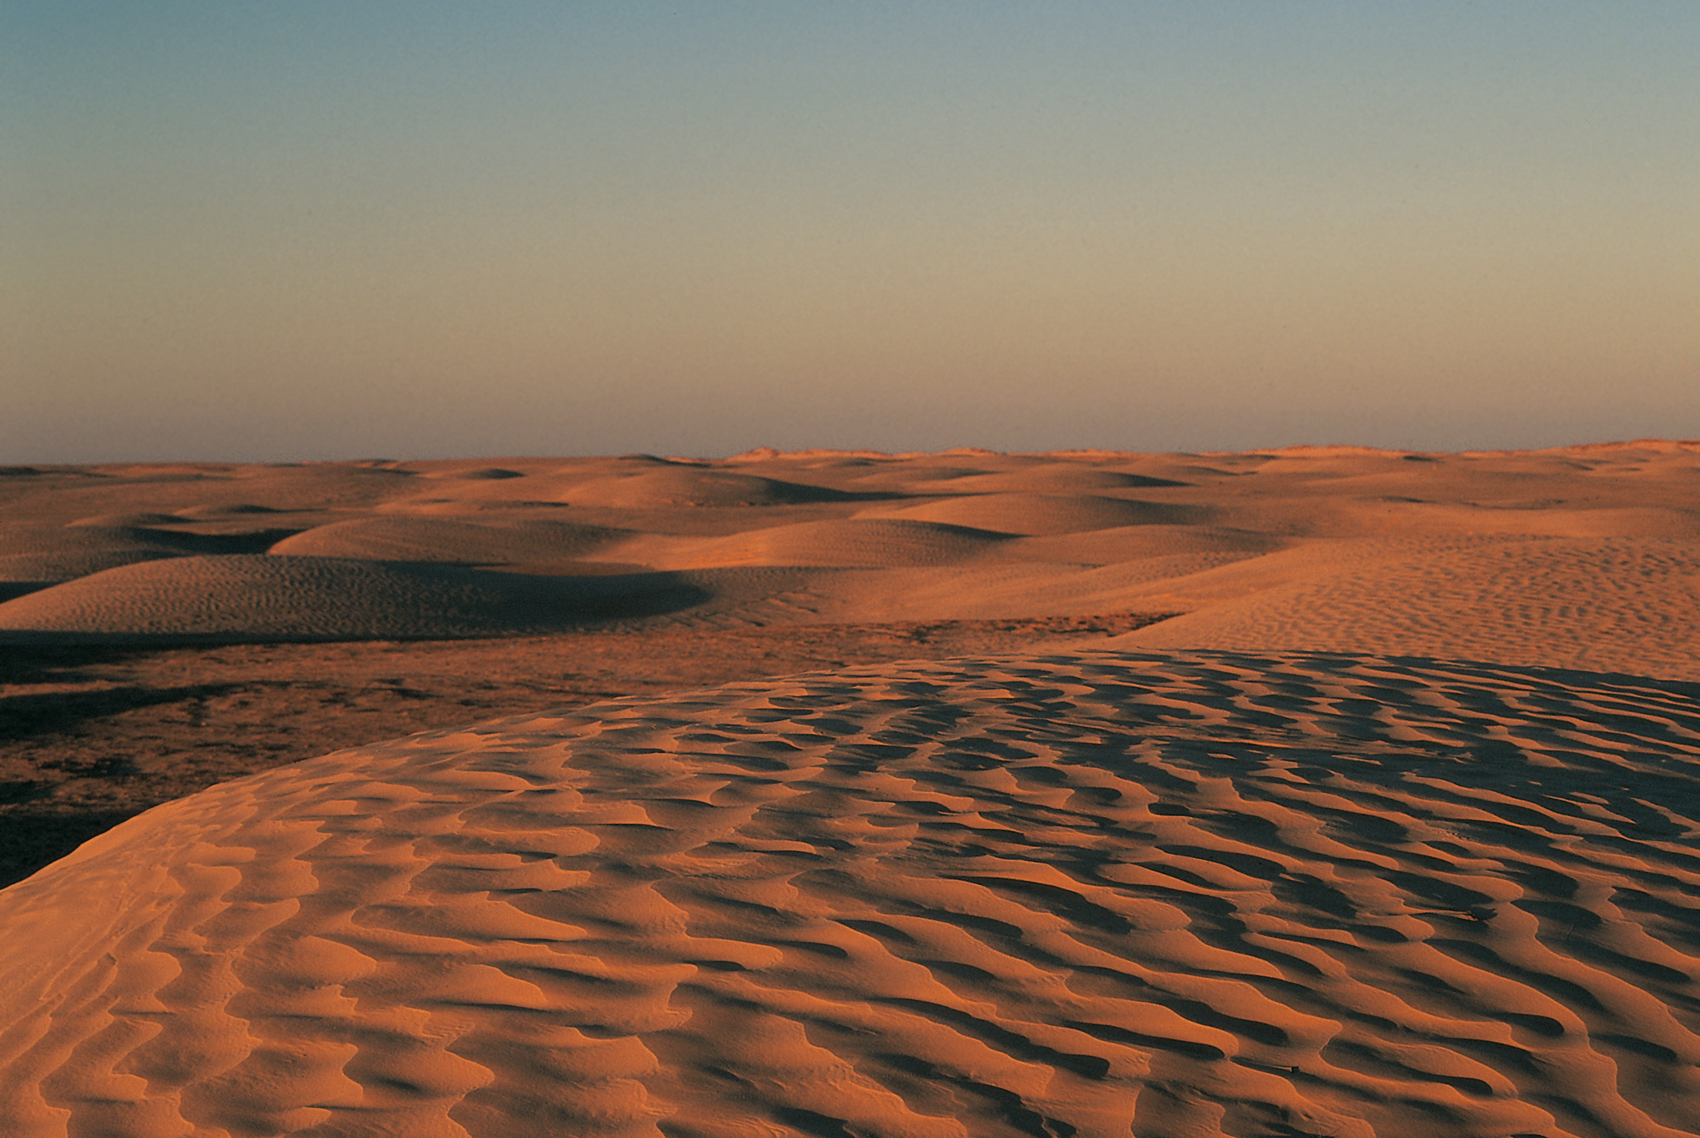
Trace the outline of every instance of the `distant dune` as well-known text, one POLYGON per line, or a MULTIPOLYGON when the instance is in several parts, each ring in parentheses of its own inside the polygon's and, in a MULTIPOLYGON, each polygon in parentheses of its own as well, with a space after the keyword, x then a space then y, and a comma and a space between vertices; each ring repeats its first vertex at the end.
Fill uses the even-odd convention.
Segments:
POLYGON ((1126 637, 1128 647, 1195 647, 1253 649, 1272 644, 1289 649, 1436 656, 1511 663, 1537 661, 1566 667, 1683 677, 1700 677, 1700 542, 1684 539, 1514 537, 1473 541, 1372 539, 1313 545, 1254 564, 1241 563, 1216 571, 1208 587, 1226 590, 1255 576, 1252 590, 1126 637))
POLYGON ((691 604, 706 594, 686 581, 668 574, 574 577, 509 574, 424 563, 399 564, 343 558, 261 554, 160 559, 108 570, 18 598, 4 606, 11 628, 26 632, 64 634, 80 644, 104 638, 130 643, 142 638, 214 638, 225 641, 264 640, 418 639, 515 635, 691 604))
POLYGON ((1357 651, 1529 662, 1700 679, 1692 646, 1700 636, 1700 450, 1689 444, 1650 442, 1530 453, 1423 455, 1352 448, 1303 448, 1259 454, 1007 456, 968 450, 933 456, 762 452, 714 463, 633 455, 625 458, 239 466, 33 468, 6 477, 0 563, 0 633, 297 638, 482 637, 631 618, 772 625, 793 622, 1025 617, 1139 610, 1188 614, 1132 635, 1130 646, 1357 651), (672 587, 658 572, 688 573, 690 590, 645 607, 581 604, 574 598, 672 587), (504 576, 452 573, 448 567, 503 570, 504 576), (251 558, 265 551, 289 563, 266 567, 251 558))
POLYGON ((829 625, 1055 617, 1117 630, 1175 613, 1089 649, 1037 640, 1019 654, 872 666, 607 702, 353 748, 222 784, 140 814, 0 894, 0 1131, 26 1138, 92 1135, 562 1135, 1277 1135, 1666 1138, 1694 1133, 1700 1101, 1700 443, 1644 442, 1528 453, 1424 455, 1336 447, 1217 455, 755 453, 717 462, 640 457, 286 466, 9 468, 0 491, 0 646, 475 638, 619 627, 639 647, 648 631, 737 629, 740 645, 829 625))
POLYGON ((274 554, 347 558, 378 561, 443 562, 482 565, 560 561, 576 559, 625 535, 620 531, 556 521, 528 521, 511 524, 455 521, 439 517, 385 516, 356 518, 314 527, 284 539, 269 547, 274 554))

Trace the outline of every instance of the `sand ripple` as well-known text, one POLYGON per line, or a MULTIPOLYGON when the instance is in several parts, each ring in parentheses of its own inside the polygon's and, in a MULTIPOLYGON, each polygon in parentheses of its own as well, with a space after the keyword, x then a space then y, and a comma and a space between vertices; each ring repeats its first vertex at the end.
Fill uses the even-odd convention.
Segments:
MULTIPOLYGON (((578 558, 623 535, 620 531, 566 523, 541 521, 495 526, 427 517, 369 517, 331 523, 285 538, 270 548, 275 554, 371 560, 492 564, 560 561, 578 558)), ((479 481, 479 471, 463 477, 479 481)), ((485 473, 481 480, 501 480, 485 473)))
POLYGON ((23 526, 0 528, 0 581, 37 583, 65 581, 115 567, 183 555, 193 549, 186 536, 129 525, 80 525, 71 527, 23 526))
POLYGON ((588 578, 537 577, 430 564, 393 564, 329 557, 256 554, 177 557, 131 564, 83 577, 0 604, 0 630, 52 640, 149 638, 265 641, 269 639, 310 640, 445 638, 504 635, 569 626, 591 617, 657 613, 702 600, 702 588, 668 574, 652 573, 588 578))
POLYGON ((1094 654, 884 667, 610 704, 347 751, 210 789, 132 820, 0 896, 0 1095, 20 1138, 73 1134, 736 1135, 1666 1135, 1688 1134, 1700 1112, 1700 855, 1700 687, 1680 683, 1370 657, 1094 654))
MULTIPOLYGON (((1236 576, 1264 586, 1125 638, 1130 649, 1268 649, 1446 656, 1503 662, 1533 661, 1583 669, 1695 678, 1700 627, 1700 542, 1688 539, 1562 538, 1517 536, 1472 540, 1382 538, 1313 545, 1198 575, 1191 584, 1201 590, 1212 575, 1221 587, 1233 587, 1236 576)), ((1176 598, 1163 598, 1173 608, 1193 607, 1176 598)), ((1136 607, 1143 598, 1129 598, 1126 607, 1136 607)))

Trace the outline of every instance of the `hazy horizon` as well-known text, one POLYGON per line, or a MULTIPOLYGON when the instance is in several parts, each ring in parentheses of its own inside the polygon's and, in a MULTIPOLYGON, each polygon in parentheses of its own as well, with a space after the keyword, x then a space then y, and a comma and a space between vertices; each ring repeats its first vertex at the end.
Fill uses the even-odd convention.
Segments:
POLYGON ((724 5, 711 12, 637 3, 606 11, 544 4, 71 3, 0 6, 0 463, 649 453, 714 457, 759 448, 1192 451, 1335 443, 1448 452, 1700 435, 1700 6, 1441 3, 1391 10, 1338 3, 724 5))

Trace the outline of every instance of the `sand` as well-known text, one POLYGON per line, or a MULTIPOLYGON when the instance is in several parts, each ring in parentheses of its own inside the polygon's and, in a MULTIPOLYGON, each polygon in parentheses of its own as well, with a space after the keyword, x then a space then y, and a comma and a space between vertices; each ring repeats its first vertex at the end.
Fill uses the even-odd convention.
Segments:
MULTIPOLYGON (((1679 1135, 1700 1121, 1700 635, 1700 444, 1647 442, 1538 452, 1430 456, 1327 447, 1236 455, 755 453, 713 463, 653 458, 233 466, 8 468, 0 478, 0 636, 10 652, 109 652, 143 672, 244 651, 255 669, 369 642, 398 663, 470 637, 432 693, 497 672, 500 653, 523 643, 530 664, 597 642, 642 664, 647 645, 837 644, 828 669, 737 683, 655 659, 681 686, 462 726, 343 749, 215 784, 132 817, 0 893, 0 1129, 35 1135, 1200 1135, 1679 1135), (974 655, 911 661, 885 628, 974 655)), ((62 673, 0 688, 0 708, 69 682, 62 673)), ((339 729, 335 710, 295 705, 325 741, 339 729)))
POLYGON ((639 623, 712 628, 1156 612, 1186 615, 1131 635, 1128 647, 1375 651, 1700 679, 1692 648, 1700 589, 1700 447, 1646 442, 1541 452, 1439 456, 1325 447, 1237 455, 1000 455, 975 451, 903 456, 759 452, 713 463, 640 455, 602 459, 47 468, 11 468, 0 480, 1 638, 163 643, 516 636, 639 623))

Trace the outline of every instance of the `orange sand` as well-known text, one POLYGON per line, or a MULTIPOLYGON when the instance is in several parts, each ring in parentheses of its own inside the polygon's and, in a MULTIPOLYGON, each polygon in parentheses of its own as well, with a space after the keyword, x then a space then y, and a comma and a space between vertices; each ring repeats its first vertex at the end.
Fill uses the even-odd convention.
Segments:
POLYGON ((1167 610, 1186 614, 1117 638, 1107 650, 892 664, 602 704, 349 750, 220 785, 138 816, 0 895, 0 1133, 21 1135, 987 1135, 1681 1136, 1700 1121, 1700 635, 1700 444, 1646 443, 1534 453, 1415 456, 1342 448, 1215 456, 754 454, 711 464, 649 458, 9 471, 0 477, 0 638, 99 641, 481 637, 603 625, 704 628, 1167 610))

